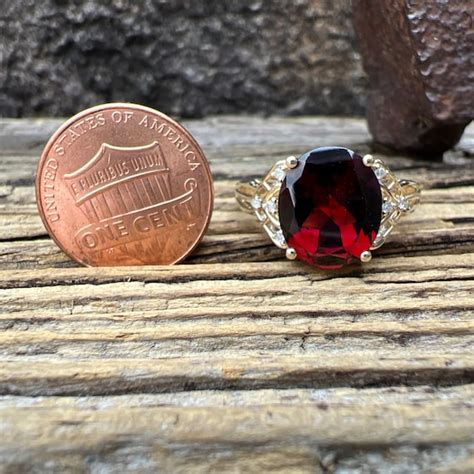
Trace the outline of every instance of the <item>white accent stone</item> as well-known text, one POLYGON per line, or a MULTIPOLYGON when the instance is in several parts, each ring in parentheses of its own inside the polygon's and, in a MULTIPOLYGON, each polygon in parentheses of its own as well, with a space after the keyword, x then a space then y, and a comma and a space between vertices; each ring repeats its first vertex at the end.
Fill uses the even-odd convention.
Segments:
POLYGON ((277 210, 277 204, 276 199, 272 199, 268 201, 263 206, 266 212, 271 214, 275 214, 277 210))
POLYGON ((272 172, 273 177, 279 181, 283 181, 286 175, 285 171, 281 168, 277 168, 272 172))
POLYGON ((253 197, 250 203, 251 207, 255 210, 259 210, 261 208, 262 204, 262 202, 260 198, 256 197, 253 197))
POLYGON ((388 172, 385 168, 381 167, 380 167, 375 170, 375 174, 378 179, 382 179, 387 176, 388 172))
POLYGON ((405 197, 400 197, 398 200, 398 208, 402 211, 408 211, 410 208, 410 206, 408 202, 405 197))
POLYGON ((383 202, 382 209, 382 210, 384 214, 388 214, 393 211, 394 207, 393 203, 391 201, 387 200, 383 202))

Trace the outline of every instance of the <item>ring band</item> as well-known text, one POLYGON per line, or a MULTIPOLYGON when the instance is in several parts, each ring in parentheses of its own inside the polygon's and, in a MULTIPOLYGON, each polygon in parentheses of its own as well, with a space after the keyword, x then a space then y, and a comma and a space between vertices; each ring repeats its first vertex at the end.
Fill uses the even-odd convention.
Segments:
POLYGON ((361 156, 346 148, 326 147, 312 150, 298 158, 292 156, 275 164, 261 181, 256 179, 246 183, 237 183, 236 198, 242 210, 255 216, 276 246, 286 250, 286 257, 292 260, 296 258, 322 268, 339 268, 354 261, 369 262, 372 257, 371 251, 381 247, 401 217, 413 211, 420 199, 421 186, 414 181, 398 180, 384 163, 371 155, 361 156))

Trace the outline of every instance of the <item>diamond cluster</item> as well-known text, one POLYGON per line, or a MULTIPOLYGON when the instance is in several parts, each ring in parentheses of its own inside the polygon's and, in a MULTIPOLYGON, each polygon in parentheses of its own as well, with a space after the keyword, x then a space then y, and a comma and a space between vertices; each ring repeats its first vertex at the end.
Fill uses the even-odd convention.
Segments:
POLYGON ((284 179, 289 168, 286 160, 281 160, 276 163, 262 181, 256 182, 256 187, 255 194, 250 203, 251 206, 257 218, 275 245, 282 249, 287 249, 288 246, 281 230, 278 212, 278 198, 281 184, 284 179))
POLYGON ((372 251, 382 246, 396 224, 403 215, 412 212, 419 201, 419 187, 413 181, 399 181, 380 159, 370 161, 370 166, 372 167, 381 187, 383 200, 382 209, 382 220, 379 230, 371 248, 372 251))

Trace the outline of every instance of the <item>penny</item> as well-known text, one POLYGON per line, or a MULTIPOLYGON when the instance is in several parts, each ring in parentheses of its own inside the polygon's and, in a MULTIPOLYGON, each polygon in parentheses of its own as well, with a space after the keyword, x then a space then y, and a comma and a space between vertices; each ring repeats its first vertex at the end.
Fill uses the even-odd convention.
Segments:
POLYGON ((204 154, 190 133, 174 120, 153 109, 138 104, 102 104, 77 114, 61 126, 48 142, 41 156, 36 177, 36 194, 38 207, 46 229, 60 248, 77 262, 89 266, 145 265, 150 264, 174 264, 184 259, 198 244, 207 228, 213 208, 213 187, 211 174, 204 154))

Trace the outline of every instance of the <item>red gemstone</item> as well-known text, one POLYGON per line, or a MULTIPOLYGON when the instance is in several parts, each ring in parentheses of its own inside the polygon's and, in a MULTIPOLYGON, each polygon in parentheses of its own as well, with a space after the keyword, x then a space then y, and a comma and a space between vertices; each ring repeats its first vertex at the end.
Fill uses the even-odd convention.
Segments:
POLYGON ((379 182, 372 169, 364 165, 362 157, 349 149, 341 148, 328 147, 315 149, 301 156, 295 169, 289 170, 282 184, 279 199, 279 212, 281 228, 289 247, 294 248, 299 259, 321 268, 331 269, 338 268, 360 259, 362 253, 370 249, 380 226, 382 214, 382 196, 379 182))

